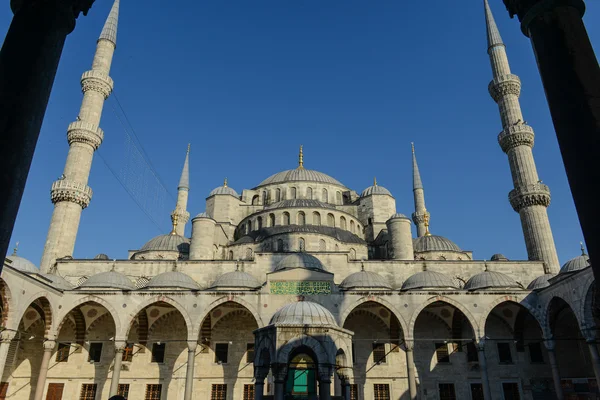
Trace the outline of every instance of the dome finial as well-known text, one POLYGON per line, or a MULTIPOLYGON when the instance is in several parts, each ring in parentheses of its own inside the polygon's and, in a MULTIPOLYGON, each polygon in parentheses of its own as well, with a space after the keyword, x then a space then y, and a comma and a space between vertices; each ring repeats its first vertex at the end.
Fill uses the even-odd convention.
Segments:
POLYGON ((179 218, 177 214, 173 213, 171 216, 172 222, 172 230, 170 234, 173 235, 177 235, 176 228, 178 224, 178 218, 179 218))
POLYGON ((426 232, 425 231, 425 236, 431 236, 429 229, 430 223, 429 225, 430 219, 430 215, 425 209, 425 212, 423 216, 424 224, 426 232))
POLYGON ((375 176, 374 179, 374 186, 377 186, 377 180, 375 176))
POLYGON ((172 266, 172 271, 177 271, 178 265, 178 264, 177 260, 174 260, 173 267, 172 266))
POLYGON ((19 244, 18 240, 15 244, 15 246, 13 250, 13 254, 11 255, 16 256, 17 256, 18 248, 19 244))
POLYGON ((361 271, 365 271, 364 262, 365 261, 361 261, 361 271))
POLYGON ((223 186, 226 187, 228 187, 228 178, 226 177, 225 176, 223 186))
MULTIPOLYGON (((580 241, 580 246, 582 254, 582 256, 587 255, 585 251, 585 249, 582 241, 580 241)), ((18 247, 18 243, 17 241, 17 245, 18 247)))
POLYGON ((116 259, 113 259, 113 263, 111 267, 111 270, 109 270, 113 272, 115 271, 116 263, 116 259))
POLYGON ((303 145, 300 145, 299 154, 299 162, 298 169, 304 169, 303 154, 303 145))

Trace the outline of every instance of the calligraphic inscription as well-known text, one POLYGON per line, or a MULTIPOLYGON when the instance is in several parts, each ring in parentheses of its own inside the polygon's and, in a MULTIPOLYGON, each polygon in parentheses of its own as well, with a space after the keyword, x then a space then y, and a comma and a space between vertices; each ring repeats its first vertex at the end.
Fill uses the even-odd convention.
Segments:
POLYGON ((300 295, 312 295, 331 294, 331 281, 270 281, 270 294, 283 294, 287 295, 291 294, 300 295))

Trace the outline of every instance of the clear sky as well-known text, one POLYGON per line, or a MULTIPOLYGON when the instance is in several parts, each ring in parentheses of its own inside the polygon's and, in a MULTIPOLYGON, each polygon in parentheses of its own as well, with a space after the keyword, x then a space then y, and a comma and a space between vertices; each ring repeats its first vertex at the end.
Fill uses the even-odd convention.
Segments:
MULTIPOLYGON (((389 189, 396 198, 398 212, 409 214, 413 212, 410 141, 415 142, 433 233, 449 237, 464 249, 473 250, 476 259, 487 259, 499 251, 511 259, 527 259, 519 218, 506 200, 512 185, 507 159, 495 140, 501 128, 497 107, 486 91, 491 75, 487 54, 482 0, 460 1, 284 1, 278 0, 178 1, 176 6, 164 0, 122 1, 116 52, 111 73, 119 102, 162 181, 174 197, 187 144, 192 143, 190 163, 191 183, 189 210, 192 216, 204 210, 207 193, 226 178, 237 191, 253 187, 275 172, 296 167, 298 146, 304 144, 306 167, 329 174, 360 193, 376 176, 379 184, 389 189)), ((78 78, 90 67, 97 38, 111 6, 111 0, 97 0, 87 17, 80 16, 75 30, 67 39, 12 239, 20 242, 19 254, 39 264, 53 207, 49 197, 50 184, 61 175, 67 155, 66 127, 77 117, 82 96, 78 78)), ((105 132, 105 141, 95 158, 89 184, 95 192, 90 207, 83 212, 74 257, 90 258, 101 252, 118 259, 127 258, 127 250, 140 248, 149 239, 170 229, 169 214, 175 204, 169 195, 157 203, 154 195, 134 189, 160 227, 153 223, 113 176, 106 164, 119 174, 132 159, 114 95, 106 103, 101 125, 105 132)), ((501 0, 490 0, 513 70, 523 81, 521 103, 526 121, 536 130, 534 153, 540 177, 552 189, 550 219, 561 263, 579 254, 580 229, 530 42, 520 31, 518 20, 509 18, 501 0)), ((586 24, 596 52, 600 51, 600 14, 600 3, 587 0, 586 24)), ((11 21, 9 2, 3 1, 0 16, 0 33, 3 37, 11 21)), ((125 184, 133 187, 136 179, 129 177, 125 184)))

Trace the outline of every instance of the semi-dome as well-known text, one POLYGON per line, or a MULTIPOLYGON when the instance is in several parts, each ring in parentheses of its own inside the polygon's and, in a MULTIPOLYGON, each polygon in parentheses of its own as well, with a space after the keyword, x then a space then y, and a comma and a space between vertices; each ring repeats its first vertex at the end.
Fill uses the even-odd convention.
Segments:
POLYGON ((527 287, 528 290, 538 290, 550 286, 550 284, 549 280, 557 275, 553 274, 544 274, 534 279, 527 287))
POLYGON ((105 272, 99 273, 88 278, 84 283, 79 286, 79 288, 111 288, 125 290, 134 290, 135 286, 129 278, 122 274, 118 272, 114 271, 109 271, 105 272))
POLYGON ((64 278, 62 276, 55 274, 50 274, 42 273, 41 275, 45 278, 49 280, 51 282, 51 286, 61 290, 69 290, 74 288, 74 285, 73 285, 64 278))
POLYGON ((566 262, 561 268, 559 272, 560 274, 578 271, 583 269, 589 266, 589 256, 585 253, 572 259, 566 262))
POLYGON ((456 285, 449 276, 435 271, 423 271, 410 276, 403 284, 401 290, 428 289, 457 289, 456 285))
POLYGON ((374 272, 370 271, 361 270, 350 275, 343 280, 339 286, 340 288, 345 290, 361 288, 366 289, 392 289, 391 287, 384 277, 374 272))
POLYGON ((39 268, 35 266, 32 262, 22 257, 13 254, 13 255, 5 257, 8 261, 9 259, 11 263, 7 263, 9 266, 22 272, 27 273, 38 273, 40 272, 39 268))
POLYGON ((97 254, 94 258, 96 260, 109 260, 109 259, 108 255, 107 255, 103 253, 99 253, 101 254, 97 254))
POLYGON ((307 301, 301 301, 285 305, 279 309, 273 316, 270 321, 270 324, 283 324, 306 325, 337 325, 334 317, 331 312, 319 304, 307 301))
POLYGON ((261 286, 257 279, 251 275, 247 273, 242 271, 236 270, 237 271, 228 272, 218 277, 211 286, 210 289, 224 289, 228 288, 243 289, 255 289, 261 286))
POLYGON ((274 271, 285 270, 283 269, 301 268, 313 270, 323 270, 324 268, 322 264, 319 259, 307 253, 303 252, 299 252, 287 256, 280 261, 274 271))
POLYGON ((298 181, 302 181, 331 184, 345 187, 342 183, 328 175, 318 171, 301 168, 297 168, 292 170, 286 170, 275 174, 262 181, 257 187, 273 184, 298 181))
POLYGON ((504 274, 494 271, 484 271, 473 276, 468 280, 464 287, 465 290, 471 291, 485 289, 521 289, 521 286, 511 278, 504 274))
POLYGON ((189 253, 190 240, 182 236, 175 234, 166 234, 155 237, 146 243, 139 251, 177 251, 181 253, 189 253))
POLYGON ((169 271, 157 275, 150 280, 142 289, 151 288, 149 289, 160 288, 199 290, 200 288, 199 286, 190 276, 178 271, 169 271))
POLYGON ((461 252, 460 247, 450 240, 444 237, 435 235, 424 235, 426 236, 419 237, 413 240, 414 252, 438 251, 448 251, 461 252))
POLYGON ((375 179, 374 185, 368 187, 361 193, 361 197, 366 197, 372 195, 387 195, 392 196, 391 192, 389 190, 382 186, 378 185, 376 180, 375 179))

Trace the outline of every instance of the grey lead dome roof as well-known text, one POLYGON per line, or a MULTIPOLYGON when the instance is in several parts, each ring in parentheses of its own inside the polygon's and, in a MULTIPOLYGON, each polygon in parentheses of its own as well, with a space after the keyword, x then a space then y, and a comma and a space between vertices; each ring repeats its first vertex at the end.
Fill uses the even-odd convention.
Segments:
POLYGON ((345 187, 342 183, 330 176, 318 171, 301 168, 295 168, 297 169, 283 171, 275 174, 262 181, 257 187, 273 184, 296 181, 305 181, 323 183, 331 184, 345 187))
POLYGON ((290 199, 274 203, 266 207, 266 209, 289 208, 321 208, 336 209, 336 207, 330 204, 324 203, 317 200, 309 199, 290 199))
POLYGON ((550 286, 549 280, 557 275, 553 274, 544 274, 534 279, 527 287, 528 290, 537 290, 550 286))
POLYGON ((336 320, 329 310, 317 303, 304 301, 288 304, 279 309, 273 316, 270 321, 270 324, 283 324, 306 325, 332 325, 337 326, 336 320))
POLYGON ((210 288, 228 288, 251 289, 255 289, 261 286, 257 279, 251 275, 245 272, 235 270, 237 271, 228 272, 218 277, 211 286, 210 288))
POLYGON ((210 197, 214 195, 230 195, 239 198, 239 194, 232 188, 228 186, 219 186, 211 191, 209 194, 209 198, 210 197))
POLYGON ((51 281, 51 285, 61 290, 69 290, 74 288, 74 285, 73 285, 61 276, 54 274, 50 274, 42 273, 41 275, 45 278, 51 281))
POLYGON ((392 196, 391 192, 389 190, 382 186, 376 185, 374 185, 367 188, 362 192, 360 197, 364 197, 372 195, 387 195, 392 196))
POLYGON ((324 268, 321 262, 315 257, 307 253, 303 252, 299 252, 287 256, 280 261, 276 267, 275 271, 286 269, 297 268, 301 268, 313 270, 323 270, 324 268))
POLYGON ((461 252, 460 247, 450 240, 444 237, 435 235, 428 235, 420 237, 413 240, 414 251, 418 252, 433 251, 450 251, 461 252))
POLYGON ((79 286, 79 288, 111 288, 125 290, 132 290, 136 289, 135 285, 131 281, 131 280, 124 275, 118 272, 114 271, 107 271, 92 276, 87 279, 84 283, 79 286))
POLYGON ((394 219, 409 219, 406 215, 399 213, 394 213, 389 219, 389 220, 394 219))
POLYGON ((185 274, 178 271, 168 271, 155 276, 142 288, 174 288, 194 290, 199 290, 200 288, 198 284, 189 276, 185 274))
POLYGON ((362 271, 357 272, 350 275, 343 280, 339 286, 340 288, 344 289, 365 288, 388 289, 392 289, 388 282, 380 275, 374 272, 362 270, 362 271))
POLYGON ((450 277, 441 273, 433 271, 423 271, 410 276, 403 284, 401 290, 425 289, 438 288, 447 288, 458 289, 450 277))
POLYGON ((6 256, 6 259, 11 261, 11 263, 6 263, 11 267, 25 273, 39 273, 40 271, 32 262, 22 257, 16 255, 6 256))
POLYGON ((147 251, 151 250, 158 251, 177 251, 183 253, 188 253, 189 251, 190 240, 182 236, 174 234, 164 234, 156 237, 147 242, 139 251, 147 251))
POLYGON ((587 254, 583 254, 576 257, 566 262, 560 269, 559 274, 574 272, 585 268, 589 266, 589 258, 587 254))
POLYGON ((506 275, 499 272, 491 271, 485 271, 475 275, 468 280, 464 287, 465 290, 473 291, 475 290, 497 288, 521 288, 515 281, 506 275))

